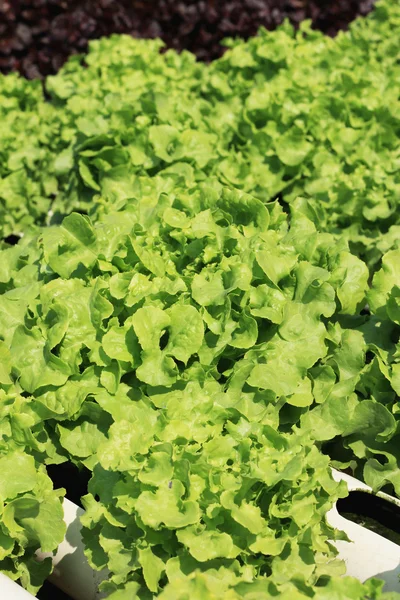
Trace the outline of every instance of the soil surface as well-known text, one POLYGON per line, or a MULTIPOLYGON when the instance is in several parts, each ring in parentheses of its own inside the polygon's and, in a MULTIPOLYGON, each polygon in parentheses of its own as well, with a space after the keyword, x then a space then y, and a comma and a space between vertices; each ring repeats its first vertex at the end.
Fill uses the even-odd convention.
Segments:
POLYGON ((366 15, 373 8, 374 0, 0 0, 0 72, 18 71, 28 78, 41 78, 58 71, 70 54, 86 52, 88 40, 115 33, 126 33, 139 38, 161 37, 168 46, 178 50, 187 49, 195 53, 200 60, 210 61, 223 53, 222 38, 239 36, 246 38, 255 34, 261 25, 272 31, 287 17, 296 27, 303 19, 312 19, 314 27, 330 35, 347 28, 348 24, 358 16, 366 15))

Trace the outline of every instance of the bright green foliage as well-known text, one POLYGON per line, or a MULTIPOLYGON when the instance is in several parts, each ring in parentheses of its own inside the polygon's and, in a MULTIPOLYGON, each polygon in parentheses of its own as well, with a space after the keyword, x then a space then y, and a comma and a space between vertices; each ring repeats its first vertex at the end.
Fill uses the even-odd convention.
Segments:
POLYGON ((57 222, 74 209, 91 211, 93 198, 110 194, 110 176, 114 194, 130 194, 137 175, 179 170, 189 183, 211 175, 266 202, 278 196, 284 203, 292 203, 299 195, 309 198, 324 229, 349 238, 352 249, 373 267, 383 253, 398 245, 400 234, 398 156, 399 116, 398 107, 400 69, 399 64, 400 6, 394 1, 382 0, 366 19, 360 19, 333 40, 304 24, 296 34, 288 23, 274 32, 262 31, 248 42, 230 41, 231 50, 208 67, 197 62, 189 52, 160 54, 160 41, 137 41, 123 35, 92 42, 84 67, 80 57, 73 57, 57 76, 48 78, 45 85, 50 101, 43 101, 38 83, 24 82, 14 76, 0 79, 0 115, 2 119, 0 177, 1 224, 6 234, 23 230, 31 223, 57 222))
MULTIPOLYGON (((156 597, 160 600, 185 600, 189 598, 195 600, 272 600, 278 598, 282 600, 366 600, 398 600, 399 594, 392 592, 382 592, 382 582, 372 578, 363 584, 356 580, 349 577, 331 577, 326 581, 316 586, 308 586, 300 585, 294 580, 277 586, 271 579, 264 578, 253 582, 242 580, 234 571, 224 568, 215 569, 211 567, 206 571, 195 571, 189 574, 178 572, 174 580, 156 597)), ((141 600, 140 586, 135 582, 130 582, 107 597, 111 600, 141 600)))
MULTIPOLYGON (((160 105, 167 96, 186 107, 193 104, 193 96, 199 94, 204 66, 196 64, 195 57, 186 52, 179 56, 174 51, 160 56, 161 41, 136 42, 127 36, 113 36, 112 38, 93 42, 93 52, 87 58, 88 68, 83 68, 81 57, 73 57, 63 69, 63 76, 50 77, 45 84, 46 94, 52 96, 50 101, 44 98, 41 82, 24 80, 16 75, 0 76, 0 119, 2 124, 0 135, 0 233, 7 235, 26 231, 33 223, 40 224, 59 221, 74 208, 90 209, 89 201, 99 188, 93 168, 106 169, 123 165, 132 165, 136 170, 153 168, 161 161, 156 157, 147 159, 142 144, 142 138, 148 139, 151 132, 153 90, 160 90, 160 105), (114 81, 108 81, 112 71, 114 81)), ((193 156, 209 152, 207 138, 199 151, 199 139, 205 136, 200 132, 191 137, 189 132, 183 137, 183 145, 191 147, 193 156)), ((194 110, 197 114, 197 126, 201 129, 202 116, 200 110, 194 110)), ((165 117, 159 123, 169 122, 167 113, 175 108, 165 107, 165 117)), ((209 159, 198 156, 201 169, 209 159)), ((166 129, 164 137, 172 136, 166 129)))
MULTIPOLYGON (((356 580, 349 577, 339 578, 340 577, 331 578, 326 585, 299 588, 292 582, 277 587, 270 581, 260 581, 253 583, 247 582, 239 583, 222 572, 211 571, 203 575, 197 573, 188 577, 178 579, 175 583, 167 587, 165 591, 159 596, 160 600, 184 600, 189 597, 198 600, 212 600, 216 598, 231 600, 272 600, 277 597, 281 600, 305 600, 311 598, 315 600, 358 600, 366 598, 373 600, 396 600, 399 594, 381 592, 382 583, 372 579, 363 584, 356 580)), ((134 596, 125 595, 120 597, 116 594, 109 597, 113 600, 135 600, 134 596)))
MULTIPOLYGON (((1 253, 0 261, 9 265, 3 276, 3 293, 0 300, 4 320, 0 322, 1 350, 9 366, 1 376, 5 389, 12 379, 24 393, 22 404, 37 414, 37 436, 48 437, 44 419, 78 419, 86 396, 96 394, 98 405, 90 401, 87 417, 101 431, 107 426, 98 404, 117 418, 110 406, 113 395, 124 395, 126 386, 148 385, 153 389, 178 385, 183 381, 212 379, 228 381, 233 402, 244 402, 248 385, 247 409, 257 411, 257 392, 271 405, 270 425, 277 425, 276 403, 284 401, 293 407, 294 416, 311 405, 321 392, 310 385, 318 373, 314 365, 326 356, 331 335, 325 321, 337 314, 351 314, 363 305, 369 274, 364 264, 349 253, 344 242, 339 246, 332 235, 318 233, 311 219, 314 215, 305 201, 293 202, 290 229, 285 215, 276 203, 266 206, 252 197, 209 183, 187 190, 174 178, 169 182, 154 179, 152 185, 174 188, 176 192, 147 195, 145 179, 142 199, 126 201, 123 212, 106 209, 94 227, 86 217, 76 214, 67 217, 60 227, 48 227, 41 234, 1 253)), ((67 443, 70 434, 62 428, 61 444, 67 443)), ((86 448, 91 433, 84 431, 86 448)))
POLYGON ((352 466, 360 477, 376 491, 389 483, 400 496, 400 440, 399 436, 400 412, 399 402, 400 388, 400 250, 389 251, 383 258, 381 269, 375 275, 368 296, 371 315, 348 320, 345 324, 346 329, 340 333, 338 329, 332 335, 331 349, 325 361, 325 402, 303 417, 303 424, 320 440, 329 440, 340 434, 341 438, 329 446, 330 455, 338 460, 338 466, 352 466))
POLYGON ((285 583, 293 577, 304 582, 315 582, 321 574, 342 573, 344 567, 332 560, 334 555, 327 541, 336 535, 323 522, 323 516, 335 498, 346 493, 345 489, 333 482, 327 470, 328 458, 321 456, 316 448, 311 448, 309 438, 294 434, 281 435, 263 423, 260 416, 247 420, 237 410, 209 401, 223 395, 221 387, 211 382, 203 386, 189 384, 180 394, 175 391, 162 394, 167 407, 166 411, 155 410, 153 395, 145 399, 156 420, 152 440, 146 440, 147 452, 142 448, 135 449, 129 438, 136 429, 133 417, 112 424, 108 441, 99 447, 99 464, 95 467, 88 494, 83 499, 86 512, 83 518, 86 551, 93 567, 110 569, 112 576, 103 586, 108 592, 129 581, 136 581, 140 587, 140 598, 146 598, 146 588, 155 594, 168 581, 172 582, 191 571, 225 570, 240 581, 264 580, 267 575, 278 584, 285 583), (176 414, 179 405, 185 416, 185 433, 176 414), (241 433, 245 427, 248 431, 245 439, 241 433), (129 447, 129 460, 124 462, 129 447), (199 441, 208 434, 207 441, 199 441))
POLYGON ((34 557, 35 550, 52 551, 63 536, 61 493, 53 491, 43 465, 70 461, 93 471, 85 502, 84 536, 88 558, 95 569, 109 568, 110 578, 102 587, 114 600, 267 598, 333 600, 392 599, 395 595, 381 593, 381 583, 338 578, 342 568, 329 541, 341 537, 325 523, 325 513, 346 490, 330 476, 329 459, 352 469, 376 490, 388 484, 400 495, 399 408, 400 381, 399 118, 399 5, 386 0, 369 16, 332 41, 304 25, 297 34, 288 25, 245 42, 235 41, 224 57, 209 66, 198 64, 190 53, 159 52, 161 43, 116 36, 92 43, 85 67, 77 56, 44 85, 51 101, 44 101, 40 85, 12 76, 0 78, 0 224, 4 234, 25 232, 17 246, 2 245, 0 255, 0 569, 35 592, 50 569, 49 560, 39 564, 34 557))
MULTIPOLYGON (((66 528, 63 519, 63 511, 60 497, 64 490, 53 491, 52 483, 47 476, 43 465, 38 468, 33 457, 16 448, 1 448, 0 453, 0 570, 14 580, 20 580, 24 587, 35 594, 41 586, 44 578, 51 573, 51 559, 47 558, 40 562, 35 556, 35 551, 50 552, 55 550, 64 537, 66 528)), ((18 416, 16 415, 11 425, 18 431, 18 416)), ((6 403, 5 393, 1 391, 2 405, 6 403)), ((3 437, 7 432, 3 425, 2 430, 3 437)))
POLYGON ((331 235, 317 233, 311 207, 301 199, 291 205, 290 221, 277 203, 267 204, 213 181, 188 188, 180 174, 141 180, 134 199, 119 199, 119 212, 104 200, 96 224, 78 213, 1 253, 1 262, 10 265, 4 269, 1 300, 5 317, 0 329, 6 370, 0 377, 4 394, 17 394, 3 422, 19 419, 19 444, 44 460, 56 463, 68 459, 94 470, 85 504, 85 538, 89 559, 96 568, 108 567, 112 577, 105 587, 109 591, 130 580, 139 583, 141 598, 158 591, 180 571, 223 567, 246 583, 267 577, 278 586, 292 579, 314 584, 322 574, 337 573, 329 540, 337 535, 325 525, 324 516, 336 498, 346 492, 330 478, 328 457, 320 454, 309 431, 296 429, 301 415, 323 399, 327 383, 323 365, 339 315, 352 315, 365 303, 368 268, 331 235))
POLYGON ((398 161, 399 116, 397 102, 399 91, 399 51, 400 5, 390 2, 377 2, 375 10, 367 18, 354 21, 348 33, 340 33, 334 40, 324 37, 303 24, 295 36, 290 26, 285 26, 272 34, 265 31, 245 43, 238 41, 230 43, 232 50, 211 66, 210 85, 231 109, 223 108, 225 114, 235 114, 235 120, 227 125, 224 135, 237 152, 219 163, 218 170, 223 180, 251 192, 265 201, 277 193, 289 204, 300 195, 310 199, 318 214, 324 229, 348 236, 354 250, 365 257, 371 265, 400 238, 398 198, 399 194, 398 161))
POLYGON ((27 81, 14 74, 0 77, 0 232, 2 237, 11 233, 18 234, 25 231, 34 223, 42 224, 51 205, 53 196, 57 193, 62 180, 54 173, 53 165, 57 148, 65 144, 67 132, 61 132, 56 116, 55 108, 51 104, 44 101, 41 81, 27 81))

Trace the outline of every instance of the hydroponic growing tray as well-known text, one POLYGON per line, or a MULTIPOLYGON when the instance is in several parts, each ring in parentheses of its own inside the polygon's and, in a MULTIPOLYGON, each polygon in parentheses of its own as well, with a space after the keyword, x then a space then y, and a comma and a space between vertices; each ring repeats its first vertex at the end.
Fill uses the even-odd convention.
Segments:
MULTIPOLYGON (((400 546, 376 533, 341 516, 336 506, 327 514, 330 524, 346 533, 351 542, 339 541, 335 543, 340 557, 346 562, 347 574, 364 581, 372 577, 379 577, 385 581, 385 590, 400 592, 400 546)), ((84 511, 66 498, 64 504, 64 515, 67 526, 66 536, 53 560, 54 570, 50 578, 51 582, 70 596, 74 600, 101 600, 102 596, 98 591, 98 585, 107 574, 93 571, 85 560, 80 532, 80 516, 84 511)), ((33 596, 0 572, 0 600, 30 600, 33 596)), ((371 488, 351 476, 334 470, 334 479, 346 481, 350 493, 372 494, 371 488)), ((386 502, 400 514, 400 501, 383 493, 379 493, 375 496, 386 502)))

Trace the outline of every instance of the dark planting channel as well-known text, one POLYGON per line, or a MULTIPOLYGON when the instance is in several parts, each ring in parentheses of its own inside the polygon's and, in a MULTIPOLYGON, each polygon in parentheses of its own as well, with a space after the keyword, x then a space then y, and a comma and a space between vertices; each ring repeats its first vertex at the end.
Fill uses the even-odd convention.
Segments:
POLYGON ((351 491, 349 496, 343 499, 339 499, 336 505, 338 511, 341 516, 372 531, 393 542, 400 545, 400 506, 373 494, 362 491, 351 491))
POLYGON ((49 582, 50 581, 46 581, 42 587, 36 597, 40 600, 72 600, 69 596, 49 582))
POLYGON ((87 494, 88 483, 92 474, 88 469, 84 468, 79 469, 76 465, 67 462, 59 465, 48 465, 47 470, 48 474, 52 481, 55 489, 62 488, 66 488, 66 497, 72 502, 82 507, 81 501, 81 497, 87 494))

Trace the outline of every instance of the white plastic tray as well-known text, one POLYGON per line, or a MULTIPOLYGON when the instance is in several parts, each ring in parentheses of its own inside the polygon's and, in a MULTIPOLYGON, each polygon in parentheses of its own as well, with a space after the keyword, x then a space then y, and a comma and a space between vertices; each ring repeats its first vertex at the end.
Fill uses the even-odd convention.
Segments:
POLYGON ((0 600, 32 600, 33 596, 25 590, 19 585, 2 573, 0 571, 0 600))
MULTIPOLYGON (((369 578, 375 576, 385 581, 385 591, 395 591, 400 592, 400 546, 365 528, 342 517, 335 506, 327 515, 328 522, 335 528, 345 531, 352 543, 341 541, 335 543, 340 557, 345 561, 348 575, 355 577, 363 582, 369 578)), ((333 470, 333 476, 337 481, 342 480, 346 481, 350 492, 358 490, 371 493, 371 488, 351 476, 333 470)), ((377 495, 395 504, 400 507, 400 501, 379 491, 377 495)))
MULTIPOLYGON (((374 576, 384 579, 386 591, 400 591, 400 546, 361 526, 342 517, 335 507, 326 516, 332 527, 345 531, 352 542, 339 541, 335 543, 340 557, 345 561, 348 574, 362 581, 374 576)), ((98 592, 98 584, 107 574, 92 571, 83 553, 83 545, 80 533, 80 516, 83 510, 65 498, 64 503, 64 516, 67 526, 66 538, 59 547, 57 554, 53 558, 54 570, 50 578, 51 582, 66 593, 74 600, 99 600, 103 597, 98 592)), ((0 572, 0 600, 32 600, 33 596, 0 572)), ((345 480, 350 491, 361 490, 371 493, 371 488, 352 477, 334 470, 333 474, 336 480, 345 480)), ((379 492, 377 495, 390 501, 400 507, 400 501, 379 492)), ((44 557, 50 555, 40 554, 44 557)))

